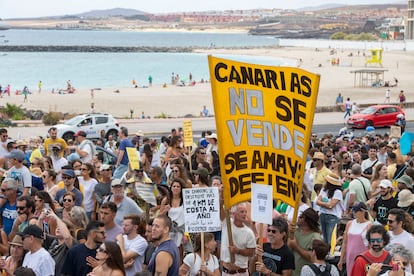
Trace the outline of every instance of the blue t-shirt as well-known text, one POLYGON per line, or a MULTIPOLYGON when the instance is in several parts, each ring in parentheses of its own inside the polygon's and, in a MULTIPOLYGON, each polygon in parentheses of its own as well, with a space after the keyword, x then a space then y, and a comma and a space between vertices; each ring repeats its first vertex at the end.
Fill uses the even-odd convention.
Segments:
POLYGON ((0 210, 2 214, 3 228, 7 235, 9 235, 12 229, 14 222, 18 215, 16 206, 16 202, 14 205, 9 205, 11 204, 7 201, 2 207, 0 210))
POLYGON ((156 263, 155 263, 157 255, 162 251, 165 251, 171 254, 173 261, 172 265, 169 267, 168 271, 167 276, 172 276, 179 275, 180 259, 180 257, 178 249, 175 243, 171 240, 167 240, 167 241, 162 242, 156 249, 152 255, 152 256, 149 262, 148 269, 152 274, 153 275, 155 275, 156 267, 156 263))
POLYGON ((92 271, 92 266, 87 265, 86 258, 89 256, 96 257, 96 249, 91 249, 87 248, 84 244, 81 244, 71 247, 67 253, 67 254, 63 264, 62 270, 62 274, 66 275, 75 276, 86 275, 92 271))
POLYGON ((123 139, 120 143, 119 150, 123 150, 124 152, 122 159, 120 162, 120 164, 127 165, 129 164, 129 159, 127 154, 126 149, 127 148, 129 147, 134 148, 134 146, 130 140, 126 138, 127 139, 123 139))

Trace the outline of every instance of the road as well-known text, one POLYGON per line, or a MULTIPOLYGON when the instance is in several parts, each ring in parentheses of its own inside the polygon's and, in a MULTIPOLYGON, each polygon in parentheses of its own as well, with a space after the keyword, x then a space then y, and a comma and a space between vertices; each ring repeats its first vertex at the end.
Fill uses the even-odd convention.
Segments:
MULTIPOLYGON (((146 136, 153 137, 158 137, 169 134, 172 128, 182 127, 184 120, 191 120, 184 118, 176 118, 172 119, 141 119, 137 120, 119 119, 118 121, 120 125, 128 128, 130 136, 139 131, 142 131, 146 136)), ((344 127, 343 113, 332 112, 332 113, 315 113, 313 131, 317 133, 319 137, 326 133, 338 134, 340 129, 344 127)), ((45 136, 49 127, 37 123, 37 126, 8 128, 9 136, 15 139, 26 139, 37 136, 45 136)), ((191 118, 194 137, 200 137, 202 131, 209 130, 215 131, 215 117, 210 117, 208 118, 191 118)), ((414 132, 414 122, 407 121, 406 131, 410 132, 414 132)), ((406 112, 407 118, 414 118, 414 109, 407 109, 406 112)), ((384 128, 377 128, 376 133, 384 134, 385 132, 389 132, 389 127, 384 128)), ((357 136, 361 136, 365 134, 365 130, 354 130, 354 134, 357 136)))

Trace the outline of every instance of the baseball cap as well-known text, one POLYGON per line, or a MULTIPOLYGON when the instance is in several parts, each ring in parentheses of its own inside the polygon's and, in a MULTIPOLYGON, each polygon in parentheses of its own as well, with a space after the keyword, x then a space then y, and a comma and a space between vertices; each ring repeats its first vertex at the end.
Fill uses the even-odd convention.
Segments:
POLYGON ((20 161, 24 161, 25 159, 25 155, 23 151, 18 149, 13 149, 6 157, 9 159, 16 159, 20 161))
POLYGON ((353 212, 357 212, 362 210, 363 211, 368 211, 368 209, 366 205, 362 202, 358 202, 356 203, 352 206, 352 210, 353 212))
POLYGON ((122 186, 121 179, 113 179, 111 182, 111 187, 118 186, 122 186))
POLYGON ((35 236, 33 237, 38 238, 42 239, 43 237, 43 230, 39 227, 36 225, 29 225, 21 234, 21 236, 25 237, 26 236, 35 236))
POLYGON ((379 186, 383 188, 390 188, 392 185, 391 181, 387 180, 388 179, 383 179, 382 181, 381 179, 379 186))
POLYGON ((108 164, 103 164, 102 166, 101 164, 100 171, 108 170, 111 169, 111 166, 108 164))
POLYGON ((66 175, 72 177, 72 178, 76 177, 76 175, 74 171, 75 170, 69 169, 65 169, 62 173, 62 175, 66 175))
POLYGON ((207 177, 209 174, 208 170, 205 168, 201 167, 197 169, 198 170, 193 171, 194 176, 195 175, 197 174, 203 177, 207 177))
POLYGON ((74 134, 74 137, 81 136, 86 137, 87 135, 85 131, 80 130, 78 131, 74 134))

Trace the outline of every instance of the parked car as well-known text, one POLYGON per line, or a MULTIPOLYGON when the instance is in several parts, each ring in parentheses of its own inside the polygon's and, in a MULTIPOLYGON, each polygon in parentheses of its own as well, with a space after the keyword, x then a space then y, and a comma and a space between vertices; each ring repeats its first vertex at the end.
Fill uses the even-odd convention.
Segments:
POLYGON ((397 115, 401 114, 405 115, 404 111, 398 106, 392 105, 375 105, 367 108, 361 111, 360 113, 350 116, 347 121, 348 126, 354 128, 366 128, 367 126, 380 127, 389 126, 394 125, 397 121, 397 115))
POLYGON ((100 137, 100 131, 104 129, 106 138, 111 135, 116 138, 118 134, 119 128, 118 122, 114 119, 112 115, 104 113, 94 113, 90 114, 82 114, 74 117, 68 120, 61 124, 54 125, 57 129, 57 135, 65 140, 74 139, 74 134, 78 131, 82 130, 86 132, 88 139, 96 139, 100 137))

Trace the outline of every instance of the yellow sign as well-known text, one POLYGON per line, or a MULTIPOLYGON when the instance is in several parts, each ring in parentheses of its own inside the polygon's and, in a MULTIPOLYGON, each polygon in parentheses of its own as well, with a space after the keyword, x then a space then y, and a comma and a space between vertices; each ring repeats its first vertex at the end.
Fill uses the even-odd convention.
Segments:
POLYGON ((227 208, 244 201, 251 200, 251 183, 271 185, 273 189, 273 198, 281 200, 294 207, 299 202, 306 160, 318 91, 320 76, 298 68, 265 66, 239 62, 208 56, 217 131, 221 171, 224 187, 224 201, 227 208))
POLYGON ((193 144, 193 137, 192 126, 192 122, 191 120, 187 120, 183 122, 184 139, 184 143, 185 147, 191 147, 193 144))
POLYGON ((127 146, 126 150, 128 157, 129 161, 129 165, 132 170, 139 170, 140 168, 140 159, 137 151, 136 148, 128 147, 127 146))

